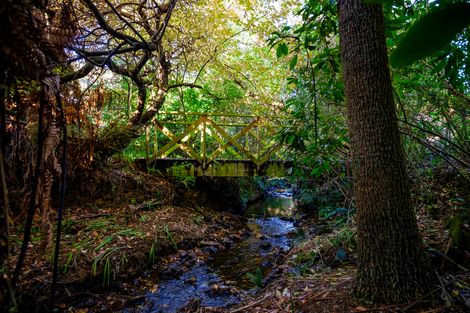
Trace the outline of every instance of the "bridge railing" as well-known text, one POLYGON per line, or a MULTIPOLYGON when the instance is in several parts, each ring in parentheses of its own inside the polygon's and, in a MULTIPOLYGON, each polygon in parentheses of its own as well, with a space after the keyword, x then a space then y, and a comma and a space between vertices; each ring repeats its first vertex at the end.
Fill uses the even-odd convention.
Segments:
POLYGON ((261 116, 246 114, 189 113, 175 112, 160 112, 154 122, 155 128, 159 133, 154 133, 153 154, 150 159, 175 158, 190 158, 195 160, 204 167, 213 162, 221 159, 228 160, 250 160, 259 168, 265 161, 282 158, 278 154, 282 146, 274 139, 283 122, 283 117, 275 115, 261 116))

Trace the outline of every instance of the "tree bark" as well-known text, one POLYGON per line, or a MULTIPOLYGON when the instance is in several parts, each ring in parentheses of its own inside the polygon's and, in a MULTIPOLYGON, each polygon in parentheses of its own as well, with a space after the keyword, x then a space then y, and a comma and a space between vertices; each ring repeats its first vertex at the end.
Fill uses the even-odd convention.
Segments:
POLYGON ((348 112, 348 123, 353 163, 354 189, 357 211, 359 264, 354 294, 358 300, 365 303, 401 303, 425 293, 430 287, 432 280, 420 237, 410 195, 408 179, 405 168, 405 159, 396 117, 385 40, 383 11, 381 5, 367 5, 361 0, 339 0, 341 54, 348 112))

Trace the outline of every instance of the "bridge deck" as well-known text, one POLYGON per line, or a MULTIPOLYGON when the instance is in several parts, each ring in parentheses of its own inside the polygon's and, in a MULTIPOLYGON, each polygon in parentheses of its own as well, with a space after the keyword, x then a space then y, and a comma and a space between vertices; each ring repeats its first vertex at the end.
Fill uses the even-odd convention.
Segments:
POLYGON ((156 159, 147 165, 146 160, 142 158, 136 162, 142 168, 148 168, 167 176, 202 176, 225 177, 267 176, 270 177, 283 177, 288 176, 288 172, 292 165, 292 161, 267 161, 258 167, 255 163, 250 160, 220 160, 210 163, 204 168, 197 160, 191 159, 156 159))

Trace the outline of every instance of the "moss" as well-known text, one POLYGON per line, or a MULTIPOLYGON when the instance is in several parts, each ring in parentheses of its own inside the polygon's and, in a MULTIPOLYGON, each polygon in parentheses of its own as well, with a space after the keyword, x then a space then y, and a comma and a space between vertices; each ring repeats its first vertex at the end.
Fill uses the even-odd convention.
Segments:
POLYGON ((452 216, 449 221, 449 234, 452 239, 453 242, 456 247, 460 247, 462 242, 462 235, 463 237, 462 230, 462 218, 460 214, 459 214, 452 216))

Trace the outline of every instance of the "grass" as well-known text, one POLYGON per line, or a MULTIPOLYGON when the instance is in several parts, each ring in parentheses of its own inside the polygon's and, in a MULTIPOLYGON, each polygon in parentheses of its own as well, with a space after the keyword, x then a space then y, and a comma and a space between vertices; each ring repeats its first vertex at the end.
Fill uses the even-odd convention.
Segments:
POLYGON ((312 268, 313 265, 317 264, 320 259, 320 258, 316 252, 316 251, 312 250, 311 251, 301 252, 297 254, 294 263, 298 268, 300 272, 302 275, 312 268))
POLYGON ((110 284, 112 280, 114 266, 124 268, 129 262, 129 257, 125 250, 128 246, 128 240, 123 240, 124 238, 131 239, 137 238, 141 239, 145 238, 145 233, 138 229, 126 226, 124 227, 120 226, 114 217, 107 217, 91 221, 84 226, 76 235, 70 235, 68 249, 64 252, 63 267, 63 273, 69 272, 73 266, 76 266, 81 260, 77 258, 86 258, 90 253, 95 255, 91 261, 91 271, 93 276, 101 274, 102 278, 102 284, 105 286, 110 284))
POLYGON ((175 250, 179 249, 178 248, 173 236, 169 229, 167 224, 163 224, 162 227, 163 232, 166 239, 171 243, 175 250))
MULTIPOLYGON (((111 259, 117 252, 126 247, 111 247, 98 255, 93 259, 92 270, 93 276, 96 276, 99 268, 103 267, 102 278, 102 282, 103 286, 109 285, 111 281, 112 272, 111 263, 111 259)), ((122 263, 122 256, 121 261, 122 263)))
POLYGON ((72 233, 73 227, 77 224, 74 220, 70 219, 67 219, 63 221, 62 226, 62 230, 64 234, 68 234, 72 233))
POLYGON ((75 258, 74 255, 76 254, 72 251, 68 251, 70 252, 67 252, 66 259, 63 270, 63 273, 67 273, 69 269, 75 258))
POLYGON ((202 225, 204 220, 204 216, 200 215, 198 215, 193 218, 193 223, 199 226, 200 225, 202 225))
POLYGON ((145 236, 145 234, 141 231, 137 229, 131 228, 125 228, 127 229, 123 229, 117 232, 116 235, 127 237, 142 238, 146 237, 145 236))
POLYGON ((95 247, 94 251, 96 252, 100 250, 107 245, 111 243, 114 239, 114 235, 110 235, 110 236, 105 237, 105 239, 104 239, 95 247))
POLYGON ((85 228, 83 230, 84 232, 93 231, 98 231, 106 232, 111 226, 115 225, 116 222, 114 218, 108 218, 106 219, 97 219, 89 222, 85 228))
POLYGON ((149 261, 152 265, 153 264, 156 262, 157 250, 157 242, 153 242, 151 246, 149 252, 149 261))

